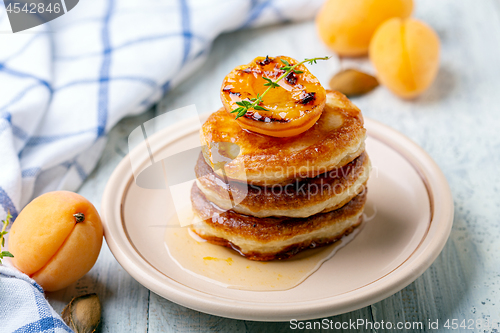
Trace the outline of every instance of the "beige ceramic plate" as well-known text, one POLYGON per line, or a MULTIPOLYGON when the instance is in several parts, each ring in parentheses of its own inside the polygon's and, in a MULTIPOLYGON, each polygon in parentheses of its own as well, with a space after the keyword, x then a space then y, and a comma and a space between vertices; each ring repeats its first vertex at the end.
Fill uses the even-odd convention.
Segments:
MULTIPOLYGON (((265 321, 287 321, 291 319, 313 319, 348 312, 382 300, 407 286, 425 271, 436 258, 447 241, 453 222, 453 202, 447 181, 434 161, 420 147, 398 132, 373 120, 365 119, 368 136, 366 148, 372 160, 373 168, 368 187, 369 193, 366 211, 368 215, 376 213, 374 219, 368 222, 358 236, 298 287, 284 291, 254 292, 225 288, 198 278, 184 271, 169 257, 163 241, 165 226, 174 213, 169 189, 142 189, 135 184, 129 157, 124 158, 111 176, 103 197, 102 208, 106 240, 113 254, 124 269, 143 285, 159 295, 184 306, 207 313, 230 318, 265 321)), ((184 147, 196 145, 198 141, 197 120, 188 120, 159 132, 149 139, 152 154, 159 159, 169 151, 181 151, 184 147)), ((140 147, 135 150, 134 164, 149 163, 148 155, 140 154, 140 147)), ((194 167, 179 164, 180 169, 194 167)))

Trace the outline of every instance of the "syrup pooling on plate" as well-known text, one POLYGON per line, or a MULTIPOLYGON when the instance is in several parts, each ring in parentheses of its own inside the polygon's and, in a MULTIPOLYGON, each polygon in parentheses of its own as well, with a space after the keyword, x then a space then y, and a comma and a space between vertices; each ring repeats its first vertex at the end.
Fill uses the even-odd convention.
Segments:
POLYGON ((349 235, 330 245, 304 251, 289 259, 281 261, 254 261, 246 259, 232 249, 209 243, 198 236, 188 227, 180 227, 176 216, 169 221, 165 234, 165 245, 170 256, 175 263, 190 274, 207 281, 227 288, 256 291, 276 291, 294 288, 319 269, 322 264, 329 259, 340 249, 354 239, 363 227, 364 223, 358 227, 349 235))

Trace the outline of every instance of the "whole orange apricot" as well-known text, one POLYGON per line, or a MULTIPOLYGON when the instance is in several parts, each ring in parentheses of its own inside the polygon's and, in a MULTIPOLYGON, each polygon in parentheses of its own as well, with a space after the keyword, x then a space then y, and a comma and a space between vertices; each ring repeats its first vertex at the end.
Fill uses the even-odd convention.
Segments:
POLYGON ((411 15, 413 8, 413 0, 327 0, 319 12, 316 18, 316 24, 319 35, 326 45, 338 54, 342 56, 362 56, 368 53, 369 44, 372 37, 378 26, 388 19, 395 17, 405 18, 411 15))
POLYGON ((75 282, 89 271, 95 263, 101 249, 103 236, 103 229, 100 218, 96 209, 88 200, 76 193, 65 191, 56 191, 44 194, 35 199, 24 208, 18 216, 13 225, 9 234, 9 250, 14 256, 12 261, 15 267, 31 277, 47 291, 54 291, 62 289, 75 282))
POLYGON ((387 21, 378 28, 370 44, 369 56, 376 70, 380 82, 397 95, 404 98, 412 98, 420 94, 430 86, 436 77, 439 66, 440 40, 433 29, 426 24, 418 20, 410 18, 403 20, 396 17, 387 21))

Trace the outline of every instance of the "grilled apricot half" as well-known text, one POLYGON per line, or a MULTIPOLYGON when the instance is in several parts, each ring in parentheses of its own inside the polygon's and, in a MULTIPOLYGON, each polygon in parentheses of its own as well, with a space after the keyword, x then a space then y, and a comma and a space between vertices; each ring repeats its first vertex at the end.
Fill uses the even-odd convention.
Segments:
MULTIPOLYGON (((242 128, 255 132, 276 137, 285 137, 297 135, 307 130, 315 124, 322 112, 326 102, 326 92, 317 78, 310 73, 306 67, 302 64, 297 67, 284 78, 278 82, 279 86, 271 89, 262 99, 259 110, 251 108, 242 116, 236 119, 242 128)), ((259 95, 263 94, 268 88, 266 78, 275 81, 286 72, 283 68, 287 63, 292 66, 300 62, 292 58, 284 56, 278 56, 273 58, 267 57, 258 57, 248 64, 239 66, 232 70, 224 79, 221 89, 221 99, 226 110, 236 118, 236 114, 231 112, 239 107, 237 102, 246 101, 250 102, 259 95)))

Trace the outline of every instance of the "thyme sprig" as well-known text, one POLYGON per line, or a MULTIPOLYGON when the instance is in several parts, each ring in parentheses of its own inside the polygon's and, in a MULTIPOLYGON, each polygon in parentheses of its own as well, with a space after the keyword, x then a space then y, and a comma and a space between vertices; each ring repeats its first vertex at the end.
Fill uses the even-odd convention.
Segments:
MULTIPOLYGON (((4 236, 8 233, 6 230, 6 229, 10 222, 10 219, 13 217, 9 214, 11 213, 8 213, 6 219, 1 221, 3 225, 2 230, 0 233, 0 249, 5 246, 5 240, 4 236)), ((0 254, 0 264, 2 264, 2 259, 5 257, 15 257, 8 251, 1 251, 0 254)))
POLYGON ((304 71, 296 70, 295 68, 305 63, 311 64, 316 64, 318 60, 327 60, 331 57, 326 56, 324 57, 319 57, 315 58, 307 59, 292 66, 288 61, 284 59, 279 60, 285 65, 279 69, 286 71, 274 81, 268 78, 264 77, 262 78, 267 82, 263 85, 269 87, 261 94, 257 94, 256 98, 251 98, 248 100, 243 100, 236 103, 239 107, 230 112, 233 113, 237 113, 235 120, 243 116, 251 109, 257 110, 268 111, 268 110, 259 104, 261 103, 263 98, 271 89, 280 87, 278 82, 287 76, 292 71, 296 74, 302 74, 304 71))

